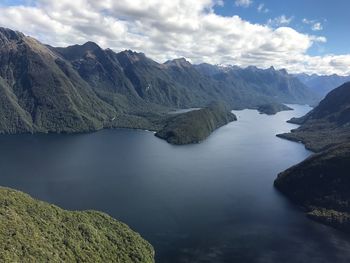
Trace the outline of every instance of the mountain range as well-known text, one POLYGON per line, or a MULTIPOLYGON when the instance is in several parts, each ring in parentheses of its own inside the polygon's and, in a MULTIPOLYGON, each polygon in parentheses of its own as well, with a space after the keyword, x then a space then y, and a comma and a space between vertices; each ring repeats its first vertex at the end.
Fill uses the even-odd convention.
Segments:
POLYGON ((316 104, 319 97, 296 78, 285 71, 272 68, 266 70, 250 67, 243 69, 235 67, 223 67, 206 64, 193 65, 183 58, 168 61, 162 64, 154 61, 144 54, 128 50, 117 53, 109 49, 103 49, 93 42, 61 48, 44 45, 37 40, 22 33, 4 28, 0 28, 0 133, 55 132, 61 133, 84 132, 113 127, 139 128, 159 131, 164 126, 169 116, 168 111, 173 108, 205 107, 215 101, 222 101, 232 109, 258 108, 262 105, 288 103, 316 104))
MULTIPOLYGON (((303 143, 317 154, 281 173, 275 181, 275 186, 293 201, 304 207, 311 218, 350 232, 350 195, 348 190, 350 186, 349 173, 350 165, 350 82, 334 90, 335 86, 347 81, 346 77, 333 76, 297 75, 288 74, 287 70, 261 69, 253 66, 245 68, 205 64, 194 65, 182 57, 159 64, 144 54, 128 50, 117 53, 110 49, 104 49, 92 42, 65 47, 49 46, 19 32, 0 27, 0 133, 12 134, 21 133, 69 133, 95 131, 100 129, 118 127, 147 129, 157 131, 157 136, 175 144, 182 144, 198 142, 206 138, 213 130, 237 119, 229 109, 258 109, 261 113, 272 114, 289 108, 282 104, 291 103, 317 105, 321 97, 332 90, 309 114, 289 121, 302 126, 290 133, 277 136, 303 143), (201 108, 187 113, 169 114, 172 109, 201 108)), ((32 257, 39 256, 45 259, 54 251, 60 260, 60 252, 68 260, 86 261, 86 254, 94 261, 107 261, 118 258, 124 262, 154 262, 154 252, 152 247, 138 235, 121 223, 97 212, 70 212, 35 200, 24 194, 7 189, 0 189, 0 210, 4 224, 0 228, 3 239, 1 251, 7 251, 1 255, 5 261, 14 261, 24 256, 8 252, 9 245, 32 257), (28 239, 32 233, 49 237, 48 242, 28 239), (56 242, 60 245, 53 250, 50 246, 56 242), (8 217, 9 213, 22 215, 19 217, 8 217), (41 223, 43 218, 48 220, 43 228, 41 223), (46 249, 37 251, 38 244, 46 249), (90 251, 82 253, 82 246, 90 251), (61 234, 63 224, 66 235, 61 234), (100 259, 100 251, 106 257, 100 259)))
POLYGON ((336 74, 330 75, 320 75, 314 74, 310 75, 303 73, 301 74, 296 74, 295 76, 303 83, 307 86, 314 92, 318 94, 322 98, 326 96, 329 92, 345 83, 350 81, 350 76, 340 76, 336 74))

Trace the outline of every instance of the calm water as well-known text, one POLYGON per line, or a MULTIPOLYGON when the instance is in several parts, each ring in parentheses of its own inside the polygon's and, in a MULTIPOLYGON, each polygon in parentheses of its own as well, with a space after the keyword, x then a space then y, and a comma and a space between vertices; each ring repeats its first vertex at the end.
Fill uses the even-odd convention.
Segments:
POLYGON ((275 134, 287 131, 296 126, 284 122, 291 117, 303 115, 309 108, 302 106, 294 106, 296 111, 283 112, 273 116, 260 115, 256 111, 248 110, 235 112, 240 120, 215 131, 204 143, 187 146, 172 146, 157 138, 150 132, 127 130, 107 130, 91 134, 75 135, 42 135, 0 136, 0 184, 22 190, 36 197, 56 204, 67 209, 94 209, 101 210, 125 222, 140 233, 154 245, 157 255, 157 262, 165 263, 200 262, 228 263, 237 262, 309 262, 350 262, 350 240, 332 229, 308 220, 301 211, 291 204, 273 188, 273 182, 278 172, 304 159, 310 154, 302 145, 277 138, 275 134))

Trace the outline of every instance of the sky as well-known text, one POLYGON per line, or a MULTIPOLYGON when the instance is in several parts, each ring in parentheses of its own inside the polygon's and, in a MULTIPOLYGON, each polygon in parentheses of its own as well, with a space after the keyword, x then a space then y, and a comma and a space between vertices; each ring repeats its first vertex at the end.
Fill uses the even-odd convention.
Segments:
POLYGON ((350 75, 350 35, 348 31, 350 20, 348 13, 350 9, 350 1, 346 0, 182 0, 64 0, 57 1, 47 0, 0 0, 0 26, 20 31, 39 40, 44 43, 55 46, 65 46, 93 41, 105 48, 110 48, 117 52, 127 49, 145 53, 149 57, 161 63, 174 58, 184 57, 195 64, 204 62, 214 64, 246 66, 252 65, 262 68, 273 66, 278 69, 286 68, 290 73, 305 73, 350 75))

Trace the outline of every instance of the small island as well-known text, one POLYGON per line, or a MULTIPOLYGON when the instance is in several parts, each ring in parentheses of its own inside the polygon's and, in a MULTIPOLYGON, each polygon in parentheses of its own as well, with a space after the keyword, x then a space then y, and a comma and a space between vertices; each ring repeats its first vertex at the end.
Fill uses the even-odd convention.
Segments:
POLYGON ((277 103, 267 103, 269 104, 264 104, 259 106, 257 109, 261 114, 271 115, 275 115, 277 113, 281 111, 286 111, 293 110, 293 109, 283 104, 277 103))
POLYGON ((155 134, 159 138, 163 139, 172 144, 182 145, 185 144, 198 143, 202 141, 209 136, 212 132, 218 128, 231 122, 237 120, 236 116, 228 110, 228 109, 224 104, 220 103, 212 103, 207 107, 197 110, 192 111, 177 115, 168 119, 167 122, 163 128, 155 134))
POLYGON ((0 262, 112 262, 135 263, 154 263, 154 252, 153 247, 138 234, 134 232, 126 225, 103 213, 92 211, 67 211, 53 205, 33 199, 28 195, 21 192, 6 188, 0 188, 0 262))

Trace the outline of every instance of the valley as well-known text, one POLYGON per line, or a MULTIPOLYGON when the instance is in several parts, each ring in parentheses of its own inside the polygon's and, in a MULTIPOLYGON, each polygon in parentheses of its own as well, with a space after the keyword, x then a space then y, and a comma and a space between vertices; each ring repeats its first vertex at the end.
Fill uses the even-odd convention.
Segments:
POLYGON ((117 51, 102 47, 93 41, 62 47, 48 45, 18 31, 0 27, 0 184, 6 188, 0 188, 0 241, 0 261, 19 261, 24 258, 28 261, 95 261, 184 263, 207 262, 225 263, 238 262, 279 262, 294 263, 296 254, 299 261, 311 263, 350 262, 350 199, 349 190, 350 138, 350 85, 346 76, 326 75, 291 74, 282 69, 202 63, 196 64, 182 57, 161 62, 151 59, 147 54, 131 50, 117 51))

